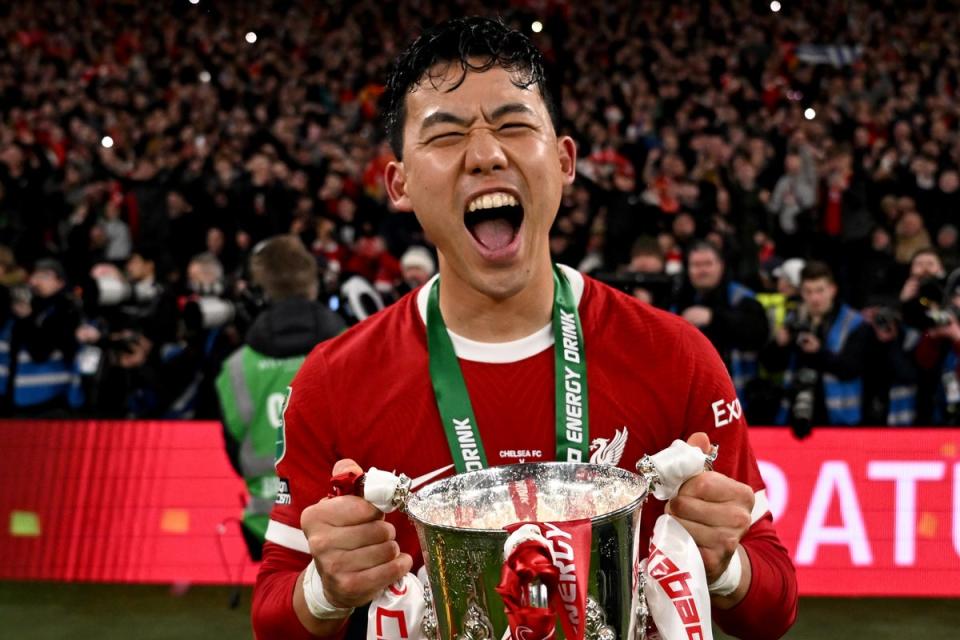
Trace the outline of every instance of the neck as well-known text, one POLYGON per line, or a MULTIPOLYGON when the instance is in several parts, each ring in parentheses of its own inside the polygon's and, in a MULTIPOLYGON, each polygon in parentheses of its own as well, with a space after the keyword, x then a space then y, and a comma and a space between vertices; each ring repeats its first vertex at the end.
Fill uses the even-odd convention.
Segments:
POLYGON ((448 270, 441 269, 440 282, 440 310, 448 329, 462 337, 481 342, 506 342, 521 339, 537 331, 550 322, 552 316, 554 293, 552 266, 548 260, 534 268, 534 273, 523 289, 505 298, 495 298, 477 290, 464 283, 448 270))

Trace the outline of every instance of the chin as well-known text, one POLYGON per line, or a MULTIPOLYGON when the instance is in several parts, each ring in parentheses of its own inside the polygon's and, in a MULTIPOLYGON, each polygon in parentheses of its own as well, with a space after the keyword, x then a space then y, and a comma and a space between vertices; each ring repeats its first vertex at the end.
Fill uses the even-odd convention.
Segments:
POLYGON ((504 269, 486 269, 474 271, 471 280, 473 288, 490 298, 500 301, 508 299, 522 291, 529 282, 529 272, 519 265, 504 269))

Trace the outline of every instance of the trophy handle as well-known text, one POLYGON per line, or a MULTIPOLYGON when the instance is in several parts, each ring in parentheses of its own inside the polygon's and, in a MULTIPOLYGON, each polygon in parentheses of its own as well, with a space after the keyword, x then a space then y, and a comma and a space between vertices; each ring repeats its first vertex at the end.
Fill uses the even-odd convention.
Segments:
POLYGON ((389 513, 396 510, 406 513, 411 493, 412 480, 404 474, 396 474, 371 467, 367 472, 360 474, 350 472, 336 475, 331 478, 331 494, 327 497, 335 497, 345 495, 354 495, 365 499, 384 513, 389 513))

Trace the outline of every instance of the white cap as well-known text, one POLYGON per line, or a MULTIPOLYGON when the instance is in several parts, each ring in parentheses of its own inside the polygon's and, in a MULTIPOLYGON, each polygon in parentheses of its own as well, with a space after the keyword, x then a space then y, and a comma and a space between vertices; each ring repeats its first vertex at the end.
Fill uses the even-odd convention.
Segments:
POLYGON ((420 267, 431 276, 435 273, 436 269, 435 262, 431 254, 426 248, 419 246, 411 246, 403 255, 400 262, 402 268, 420 267))
POLYGON ((773 270, 772 275, 777 278, 785 278, 792 287, 799 289, 801 281, 801 273, 805 266, 805 260, 798 258, 790 258, 781 265, 773 270))

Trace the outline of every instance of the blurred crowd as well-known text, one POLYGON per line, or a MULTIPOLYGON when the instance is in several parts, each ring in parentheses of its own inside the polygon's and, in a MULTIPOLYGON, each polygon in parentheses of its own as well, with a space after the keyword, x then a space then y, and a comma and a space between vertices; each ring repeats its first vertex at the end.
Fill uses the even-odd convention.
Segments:
POLYGON ((64 0, 0 6, 0 384, 3 414, 206 418, 218 415, 211 381, 268 301, 250 277, 248 260, 263 239, 294 233, 318 261, 321 300, 352 324, 426 281, 436 270, 435 255, 413 216, 390 209, 381 179, 391 157, 379 118, 379 102, 390 61, 425 26, 457 14, 495 14, 530 34, 546 54, 562 133, 577 140, 579 178, 566 192, 549 241, 555 258, 682 316, 703 330, 725 358, 752 423, 790 423, 801 434, 812 424, 952 424, 960 420, 958 282, 951 275, 960 264, 960 5, 954 1, 901 2, 896 0, 785 3, 777 13, 762 2, 573 3, 554 0, 490 2, 168 2, 64 0))

